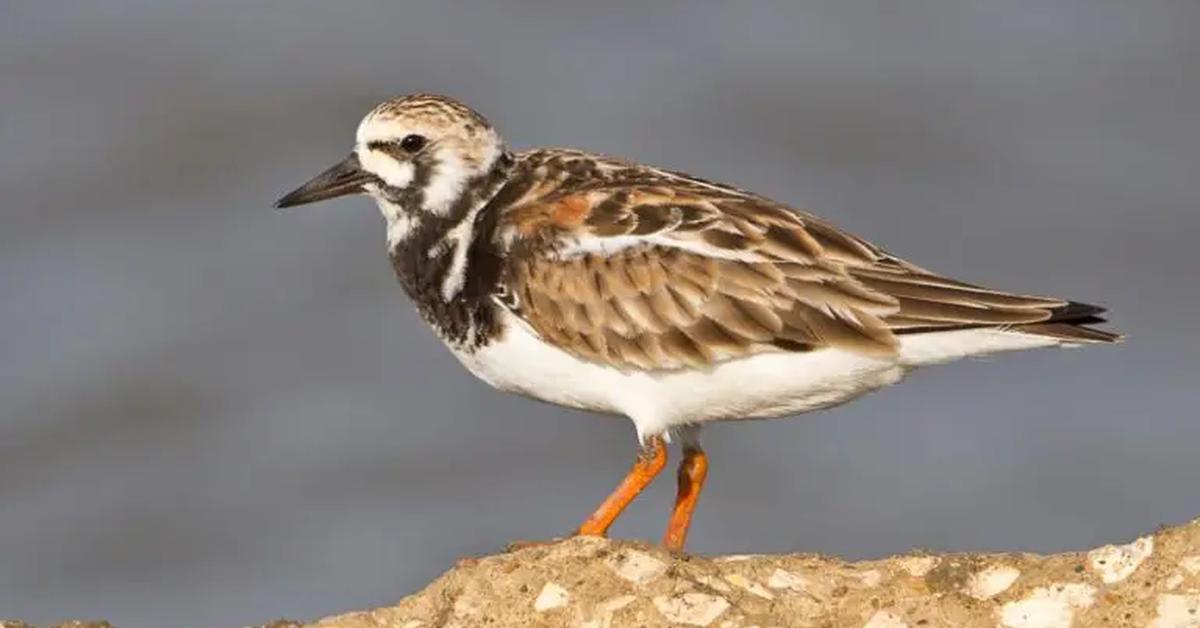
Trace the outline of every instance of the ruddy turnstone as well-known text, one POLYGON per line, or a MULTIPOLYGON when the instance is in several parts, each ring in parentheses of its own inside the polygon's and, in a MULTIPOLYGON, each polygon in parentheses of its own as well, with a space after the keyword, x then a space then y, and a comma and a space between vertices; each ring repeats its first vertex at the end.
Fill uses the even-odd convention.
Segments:
POLYGON ((560 405, 628 416, 636 428, 640 452, 624 481, 578 529, 578 534, 603 536, 620 513, 666 465, 666 444, 673 433, 683 442, 677 496, 664 541, 669 549, 681 551, 708 465, 697 435, 706 422, 792 415, 834 406, 896 382, 916 367, 999 351, 1118 341, 1118 335, 1089 327, 1102 321, 1103 308, 1062 299, 1011 293, 954 280, 916 266, 813 215, 741 189, 676 172, 575 150, 545 148, 511 153, 486 118, 450 97, 412 94, 383 103, 361 120, 351 155, 276 202, 283 208, 362 192, 374 198, 386 220, 388 250, 398 279, 427 323, 469 371, 496 388, 560 405))

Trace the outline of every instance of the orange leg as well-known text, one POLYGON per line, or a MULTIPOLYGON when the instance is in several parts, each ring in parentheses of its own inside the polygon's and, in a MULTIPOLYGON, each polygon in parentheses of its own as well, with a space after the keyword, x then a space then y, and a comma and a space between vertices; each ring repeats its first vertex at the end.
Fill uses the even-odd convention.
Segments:
POLYGON ((582 523, 577 531, 577 535, 604 536, 609 528, 622 512, 651 482, 665 466, 667 459, 667 449, 661 436, 653 436, 640 453, 629 473, 619 485, 586 521, 582 523))
POLYGON ((682 459, 678 471, 678 491, 674 507, 663 542, 664 546, 671 552, 682 552, 694 510, 707 474, 708 463, 706 454, 697 446, 685 446, 682 459))

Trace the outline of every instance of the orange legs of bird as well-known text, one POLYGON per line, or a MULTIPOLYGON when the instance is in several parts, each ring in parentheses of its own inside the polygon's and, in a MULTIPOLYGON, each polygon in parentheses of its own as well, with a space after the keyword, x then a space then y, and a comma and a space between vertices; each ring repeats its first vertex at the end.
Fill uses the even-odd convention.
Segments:
MULTIPOLYGON (((667 464, 667 449, 662 436, 653 436, 645 445, 624 480, 577 530, 578 535, 605 536, 609 528, 629 504, 647 487, 667 464)), ((708 459, 693 435, 689 434, 684 443, 682 460, 678 470, 678 489, 675 503, 663 542, 667 550, 678 553, 683 550, 693 514, 707 474, 708 459)))
POLYGON ((707 457, 698 444, 684 444, 683 455, 678 471, 678 488, 674 508, 663 541, 665 548, 672 552, 682 552, 690 525, 693 513, 707 474, 708 462, 707 457))
POLYGON ((580 526, 576 534, 594 536, 604 536, 611 525, 623 511, 652 481, 667 464, 667 449, 662 436, 655 436, 650 438, 639 454, 628 474, 621 483, 590 516, 580 526))

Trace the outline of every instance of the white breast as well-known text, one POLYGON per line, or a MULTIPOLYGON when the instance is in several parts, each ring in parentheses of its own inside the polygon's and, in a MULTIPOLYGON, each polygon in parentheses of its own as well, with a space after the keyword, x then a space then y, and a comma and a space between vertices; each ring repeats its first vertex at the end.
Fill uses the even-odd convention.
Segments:
POLYGON ((520 320, 506 311, 502 315, 503 337, 472 353, 454 352, 470 371, 496 388, 571 407, 627 415, 634 421, 640 437, 660 433, 674 426, 718 420, 783 416, 834 406, 899 380, 914 367, 985 353, 1058 344, 1053 339, 995 330, 965 330, 905 336, 899 358, 884 360, 828 348, 806 353, 765 353, 725 362, 703 371, 675 371, 655 373, 622 370, 582 360, 542 341, 520 320))

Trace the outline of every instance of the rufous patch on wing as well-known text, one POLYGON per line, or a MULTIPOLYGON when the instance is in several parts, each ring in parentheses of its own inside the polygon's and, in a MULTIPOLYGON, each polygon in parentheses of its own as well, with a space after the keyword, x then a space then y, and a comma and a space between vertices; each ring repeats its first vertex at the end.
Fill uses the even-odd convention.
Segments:
POLYGON ((554 203, 549 217, 552 225, 562 228, 569 228, 576 227, 582 223, 591 209, 591 203, 586 195, 571 195, 563 198, 554 203))
POLYGON ((575 194, 544 202, 530 203, 508 214, 507 220, 514 225, 521 236, 526 237, 537 235, 546 229, 564 230, 568 231, 579 227, 584 223, 592 209, 593 203, 587 194, 575 194))

